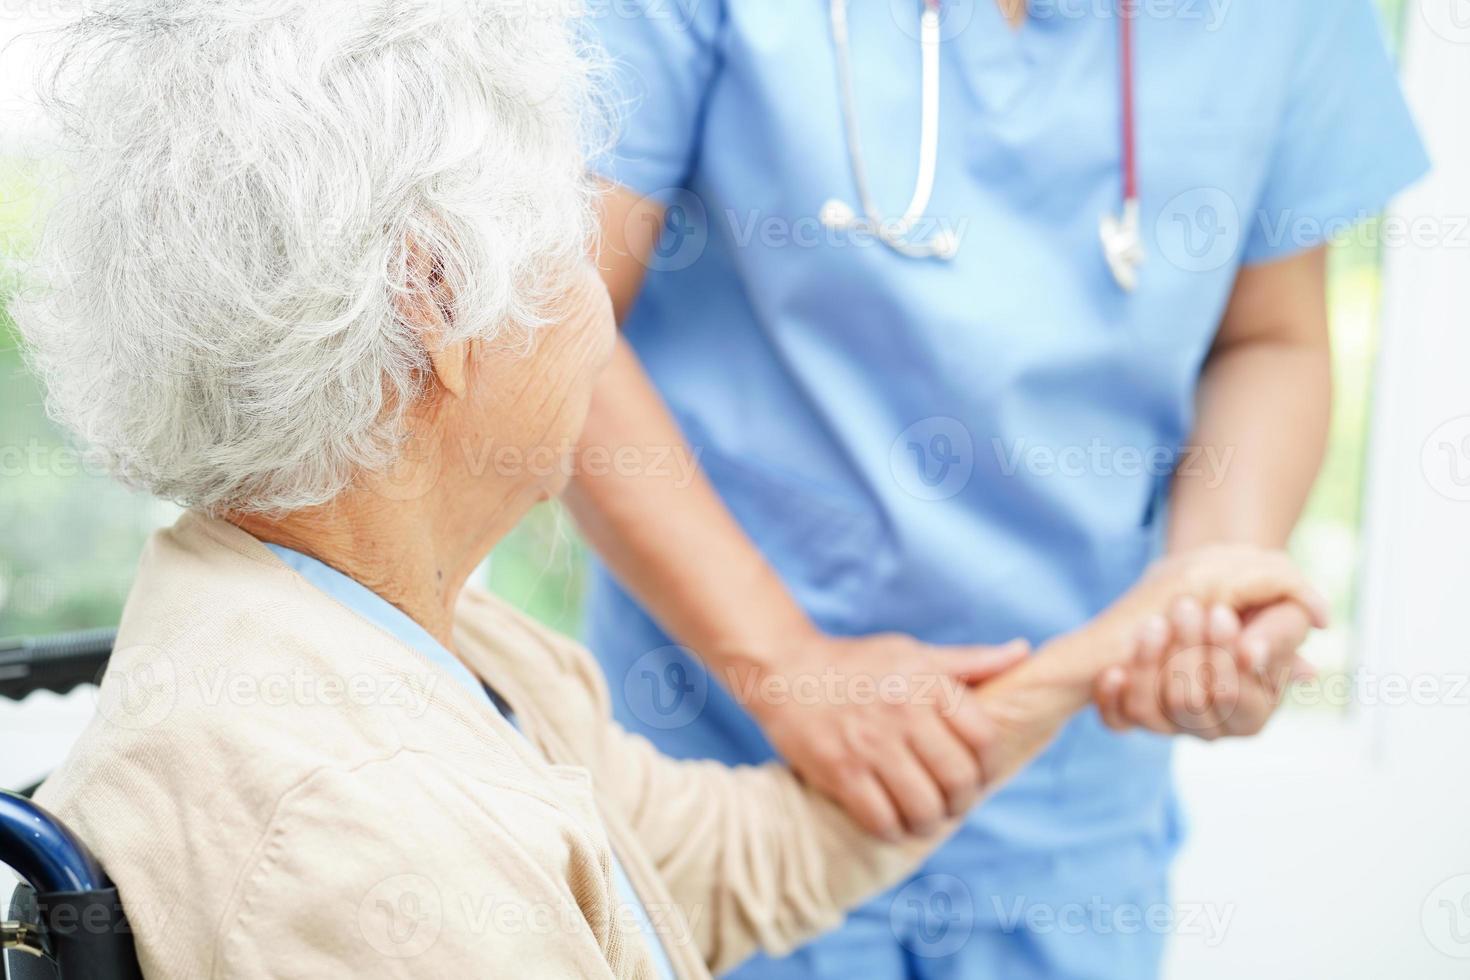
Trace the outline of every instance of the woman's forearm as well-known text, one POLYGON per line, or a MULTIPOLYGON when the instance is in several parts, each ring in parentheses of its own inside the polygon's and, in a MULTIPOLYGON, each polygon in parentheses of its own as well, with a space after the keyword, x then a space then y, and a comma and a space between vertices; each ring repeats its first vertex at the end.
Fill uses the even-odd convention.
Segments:
POLYGON ((975 690, 972 696, 992 729, 992 743, 984 758, 986 794, 992 794, 1046 748, 1074 714, 1090 704, 1093 680, 1103 668, 1125 662, 1132 653, 1128 630, 1105 618, 1073 633, 1063 635, 1043 646, 1032 658, 975 690))

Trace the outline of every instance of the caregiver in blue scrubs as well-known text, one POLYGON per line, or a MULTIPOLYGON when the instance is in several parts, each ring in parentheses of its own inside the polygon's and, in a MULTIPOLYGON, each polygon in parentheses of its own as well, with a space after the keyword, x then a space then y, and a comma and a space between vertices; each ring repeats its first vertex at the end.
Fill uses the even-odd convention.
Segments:
MULTIPOLYGON (((599 555, 588 602, 589 643, 607 668, 618 719, 672 755, 757 763, 779 753, 877 834, 899 834, 968 808, 983 777, 943 710, 921 697, 877 698, 854 679, 963 674, 969 650, 1019 637, 1036 643, 1096 616, 1162 552, 1228 540, 1284 546, 1320 465, 1331 402, 1323 243, 1381 206, 1427 167, 1369 0, 1184 0, 1143 3, 1125 26, 1112 2, 853 0, 840 26, 827 0, 630 0, 594 7, 592 26, 615 63, 623 99, 619 144, 597 164, 608 181, 603 266, 624 334, 593 408, 570 504, 599 555), (906 225, 864 219, 902 216, 933 163, 924 216, 906 225), (938 43, 925 63, 921 17, 938 15, 938 43)), ((787 958, 749 963, 738 977, 1153 978, 1171 928, 1165 877, 1182 835, 1170 774, 1170 734, 1247 735, 1263 726, 1308 625, 1294 605, 1251 611, 1227 655, 1261 668, 1226 699, 1181 713, 1162 689, 1166 668, 1142 655, 1132 673, 1098 679, 1099 710, 1079 715, 1042 758, 973 815, 912 882, 855 913, 838 931, 787 958)), ((1174 615, 1184 657, 1212 634, 1211 611, 1182 606, 1174 615)))

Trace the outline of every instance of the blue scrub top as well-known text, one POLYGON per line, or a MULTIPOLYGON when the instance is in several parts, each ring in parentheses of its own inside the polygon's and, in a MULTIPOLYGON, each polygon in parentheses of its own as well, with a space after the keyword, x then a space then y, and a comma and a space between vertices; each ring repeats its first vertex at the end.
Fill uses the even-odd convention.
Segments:
MULTIPOLYGON (((1042 642, 1095 616, 1137 578, 1158 549, 1171 471, 1192 427, 1196 383, 1239 269, 1315 246, 1376 210, 1427 167, 1369 0, 1255 0, 1146 3, 1135 28, 1139 167, 1146 260, 1136 293, 1120 291, 1100 254, 1098 217, 1119 208, 1121 189, 1118 27, 1108 4, 1034 0, 1029 22, 1013 33, 990 0, 946 3, 938 171, 926 232, 949 227, 963 238, 954 262, 915 260, 823 228, 815 217, 829 197, 858 202, 845 142, 827 2, 631 1, 594 6, 593 29, 613 60, 622 96, 620 140, 598 165, 607 177, 668 204, 666 225, 626 332, 727 504, 817 622, 840 635, 899 630, 936 643, 1042 642)), ((1052 881, 1061 893, 1158 877, 1179 840, 1164 738, 1110 734, 1089 710, 999 796, 979 809, 931 866, 1032 895, 1052 881)), ((773 754, 755 724, 600 571, 590 592, 589 642, 609 672, 618 718, 672 754, 750 763, 773 754)), ((862 0, 849 8, 856 102, 872 194, 886 214, 903 212, 917 173, 920 91, 919 0, 862 0)))

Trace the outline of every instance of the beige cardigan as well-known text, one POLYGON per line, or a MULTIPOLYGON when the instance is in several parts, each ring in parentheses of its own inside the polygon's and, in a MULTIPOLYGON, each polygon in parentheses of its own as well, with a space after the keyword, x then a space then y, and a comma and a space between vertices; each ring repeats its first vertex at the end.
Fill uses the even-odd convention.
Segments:
POLYGON ((844 909, 902 877, 937 840, 881 846, 779 765, 745 768, 670 760, 611 721, 605 680, 587 652, 478 590, 468 590, 459 605, 455 645, 472 670, 506 697, 534 751, 508 723, 413 650, 312 587, 251 536, 226 523, 190 514, 148 543, 101 691, 97 716, 66 762, 37 795, 94 849, 120 888, 149 978, 365 977, 652 977, 650 952, 611 880, 611 852, 618 852, 682 978, 728 969, 759 949, 779 953, 840 921, 844 909))

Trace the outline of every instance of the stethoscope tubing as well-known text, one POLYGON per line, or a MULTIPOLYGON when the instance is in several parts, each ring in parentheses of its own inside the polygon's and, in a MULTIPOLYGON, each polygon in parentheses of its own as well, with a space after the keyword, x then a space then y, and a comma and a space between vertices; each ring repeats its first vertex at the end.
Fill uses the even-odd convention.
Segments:
MULTIPOLYGON (((911 236, 915 225, 923 219, 933 195, 938 164, 940 82, 941 0, 925 0, 921 18, 921 129, 917 178, 910 202, 899 219, 887 218, 881 213, 871 195, 856 107, 850 51, 847 0, 830 0, 830 17, 847 151, 862 215, 855 214, 850 206, 833 197, 823 206, 821 220, 832 229, 866 229, 894 251, 911 258, 953 259, 960 243, 952 231, 942 230, 926 241, 915 241, 911 236)), ((1130 291, 1136 284, 1136 272, 1144 254, 1137 230, 1140 198, 1137 153, 1133 22, 1137 15, 1137 0, 1121 0, 1119 23, 1120 94, 1123 203, 1120 217, 1103 216, 1103 240, 1105 255, 1121 286, 1130 291)))

